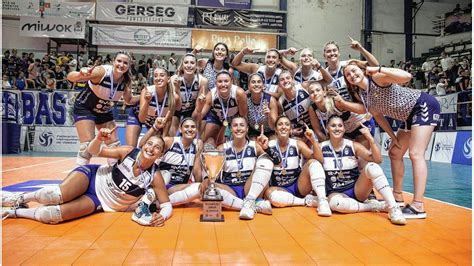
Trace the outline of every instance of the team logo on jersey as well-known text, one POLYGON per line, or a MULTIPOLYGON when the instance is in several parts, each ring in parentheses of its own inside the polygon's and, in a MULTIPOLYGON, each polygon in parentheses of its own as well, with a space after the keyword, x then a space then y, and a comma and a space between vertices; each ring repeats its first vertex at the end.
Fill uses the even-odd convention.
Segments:
POLYGON ((294 151, 295 150, 291 149, 289 151, 290 156, 293 156, 294 155, 294 151))
POLYGON ((39 137, 39 142, 41 146, 48 147, 52 144, 53 140, 53 133, 49 131, 43 131, 39 137))
POLYGON ((471 149, 472 138, 468 138, 464 144, 463 149, 463 154, 465 158, 470 159, 472 158, 472 147, 471 149))
POLYGON ((347 155, 345 156, 349 155, 349 148, 347 147, 345 148, 343 153, 345 154, 343 155, 347 155))
POLYGON ((251 149, 249 148, 247 148, 246 152, 249 157, 251 154, 251 149))

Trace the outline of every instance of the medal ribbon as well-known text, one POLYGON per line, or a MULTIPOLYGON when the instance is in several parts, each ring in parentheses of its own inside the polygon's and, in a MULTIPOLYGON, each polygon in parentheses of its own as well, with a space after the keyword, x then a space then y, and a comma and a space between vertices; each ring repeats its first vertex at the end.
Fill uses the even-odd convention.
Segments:
POLYGON ((162 105, 160 106, 158 99, 158 97, 156 92, 155 90, 155 94, 154 97, 155 95, 156 106, 157 104, 156 108, 157 116, 160 117, 161 117, 163 110, 166 104, 166 102, 168 98, 168 92, 166 92, 162 105))

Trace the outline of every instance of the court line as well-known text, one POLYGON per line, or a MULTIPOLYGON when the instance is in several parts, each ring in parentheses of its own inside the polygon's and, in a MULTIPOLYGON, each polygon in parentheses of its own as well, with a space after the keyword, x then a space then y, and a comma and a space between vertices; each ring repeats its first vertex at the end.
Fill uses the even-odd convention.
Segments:
MULTIPOLYGON (((464 209, 471 210, 472 212, 472 208, 470 208, 463 206, 448 202, 444 201, 429 197, 424 196, 424 198, 426 198, 437 202, 442 203, 456 207, 462 208, 464 209)), ((402 192, 413 195, 413 193, 404 191, 402 192)))
POLYGON ((77 158, 69 158, 65 159, 54 161, 42 163, 31 165, 19 167, 6 170, 3 170, 2 173, 13 171, 21 169, 29 168, 38 166, 43 165, 54 163, 70 160, 74 160, 77 158))

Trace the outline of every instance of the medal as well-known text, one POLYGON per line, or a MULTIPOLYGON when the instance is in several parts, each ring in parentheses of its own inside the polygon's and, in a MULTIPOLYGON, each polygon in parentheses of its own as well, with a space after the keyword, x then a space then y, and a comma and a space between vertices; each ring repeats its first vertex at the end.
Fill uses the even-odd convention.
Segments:
POLYGON ((338 172, 338 177, 339 179, 343 179, 344 177, 344 175, 342 171, 338 172))
POLYGON ((187 169, 186 172, 186 176, 190 176, 191 173, 189 169, 187 169))
POLYGON ((225 127, 229 127, 227 126, 229 125, 227 120, 224 120, 223 122, 223 126, 225 127))
POLYGON ((237 171, 236 175, 239 179, 241 176, 241 171, 239 171, 241 170, 237 171))
POLYGON ((188 109, 191 107, 191 103, 190 102, 186 102, 185 104, 185 108, 188 109))
POLYGON ((364 119, 368 121, 369 120, 373 117, 372 116, 370 113, 366 113, 365 115, 364 113, 364 119))
POLYGON ((254 128, 256 129, 254 130, 259 130, 260 127, 259 124, 255 124, 254 128))
POLYGON ((282 175, 286 175, 287 173, 286 169, 282 169, 281 173, 282 175))

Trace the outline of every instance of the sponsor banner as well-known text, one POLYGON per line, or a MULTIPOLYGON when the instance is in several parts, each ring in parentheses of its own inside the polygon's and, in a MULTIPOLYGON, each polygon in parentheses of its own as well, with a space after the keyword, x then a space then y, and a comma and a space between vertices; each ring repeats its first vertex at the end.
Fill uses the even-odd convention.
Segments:
POLYGON ((196 47, 198 45, 208 50, 212 50, 214 45, 218 42, 223 42, 227 44, 230 50, 234 50, 239 51, 246 47, 250 47, 258 49, 261 51, 265 51, 271 48, 275 48, 277 45, 277 36, 270 34, 258 34, 238 32, 211 31, 199 30, 192 30, 192 47, 196 47))
POLYGON ((72 126, 71 127, 35 126, 35 136, 33 144, 33 151, 50 152, 75 152, 79 150, 80 142, 77 133, 76 128, 72 126))
MULTIPOLYGON (((44 9, 43 16, 46 17, 78 18, 93 20, 95 19, 95 3, 81 2, 73 2, 58 0, 47 0, 42 8, 44 9)), ((41 17, 40 8, 40 1, 11 0, 2 0, 2 9, 3 15, 20 16, 37 17, 41 17)))
MULTIPOLYGON (((68 91, 40 92, 36 91, 2 91, 3 96, 8 92, 8 106, 17 106, 17 120, 19 124, 26 125, 73 125, 72 110, 76 96, 79 92, 68 91)), ((11 116, 12 120, 15 117, 11 116)))
POLYGON ((457 134, 456 141, 454 146, 454 150, 453 154, 452 163, 470 165, 472 165, 472 132, 470 131, 458 131, 457 134))
POLYGON ((197 5, 200 6, 205 6, 221 8, 238 9, 251 9, 251 0, 197 0, 197 5))
POLYGON ((131 46, 150 47, 182 48, 187 48, 191 47, 191 30, 185 29, 153 27, 124 26, 112 25, 94 25, 93 28, 92 43, 95 45, 131 46))
POLYGON ((268 29, 286 32, 286 13, 282 13, 265 11, 235 10, 214 9, 196 8, 195 17, 195 25, 199 27, 211 27, 228 28, 247 29, 251 30, 262 29, 268 29))
POLYGON ((441 114, 440 117, 437 128, 435 129, 438 131, 455 131, 457 126, 457 114, 455 113, 449 113, 445 114, 441 114))
POLYGON ((139 23, 167 24, 178 25, 187 25, 188 17, 188 6, 179 6, 175 4, 159 4, 148 2, 150 3, 140 3, 136 2, 132 3, 106 2, 98 2, 97 7, 96 20, 101 21, 126 22, 139 23))
POLYGON ((433 149, 431 159, 431 161, 440 162, 451 163, 457 134, 456 132, 435 132, 435 139, 433 145, 433 149))
MULTIPOLYGON (((385 133, 381 133, 381 145, 380 150, 381 148, 381 154, 384 156, 389 156, 389 154, 388 154, 392 139, 390 138, 388 134, 384 132, 385 133)), ((431 138, 424 155, 425 160, 429 160, 431 159, 432 149, 435 137, 433 136, 436 134, 432 134, 431 138)), ((409 150, 407 150, 404 155, 404 158, 409 158, 409 150)))
POLYGON ((85 39, 85 29, 86 27, 84 19, 71 19, 52 17, 39 18, 31 17, 23 17, 23 15, 20 19, 20 35, 27 37, 41 37, 56 38, 60 38, 85 39))
POLYGON ((18 113, 19 107, 19 98, 18 94, 13 92, 7 91, 0 91, 1 99, 1 103, 0 108, 2 121, 5 122, 7 121, 10 122, 18 123, 19 119, 19 111, 18 113))

